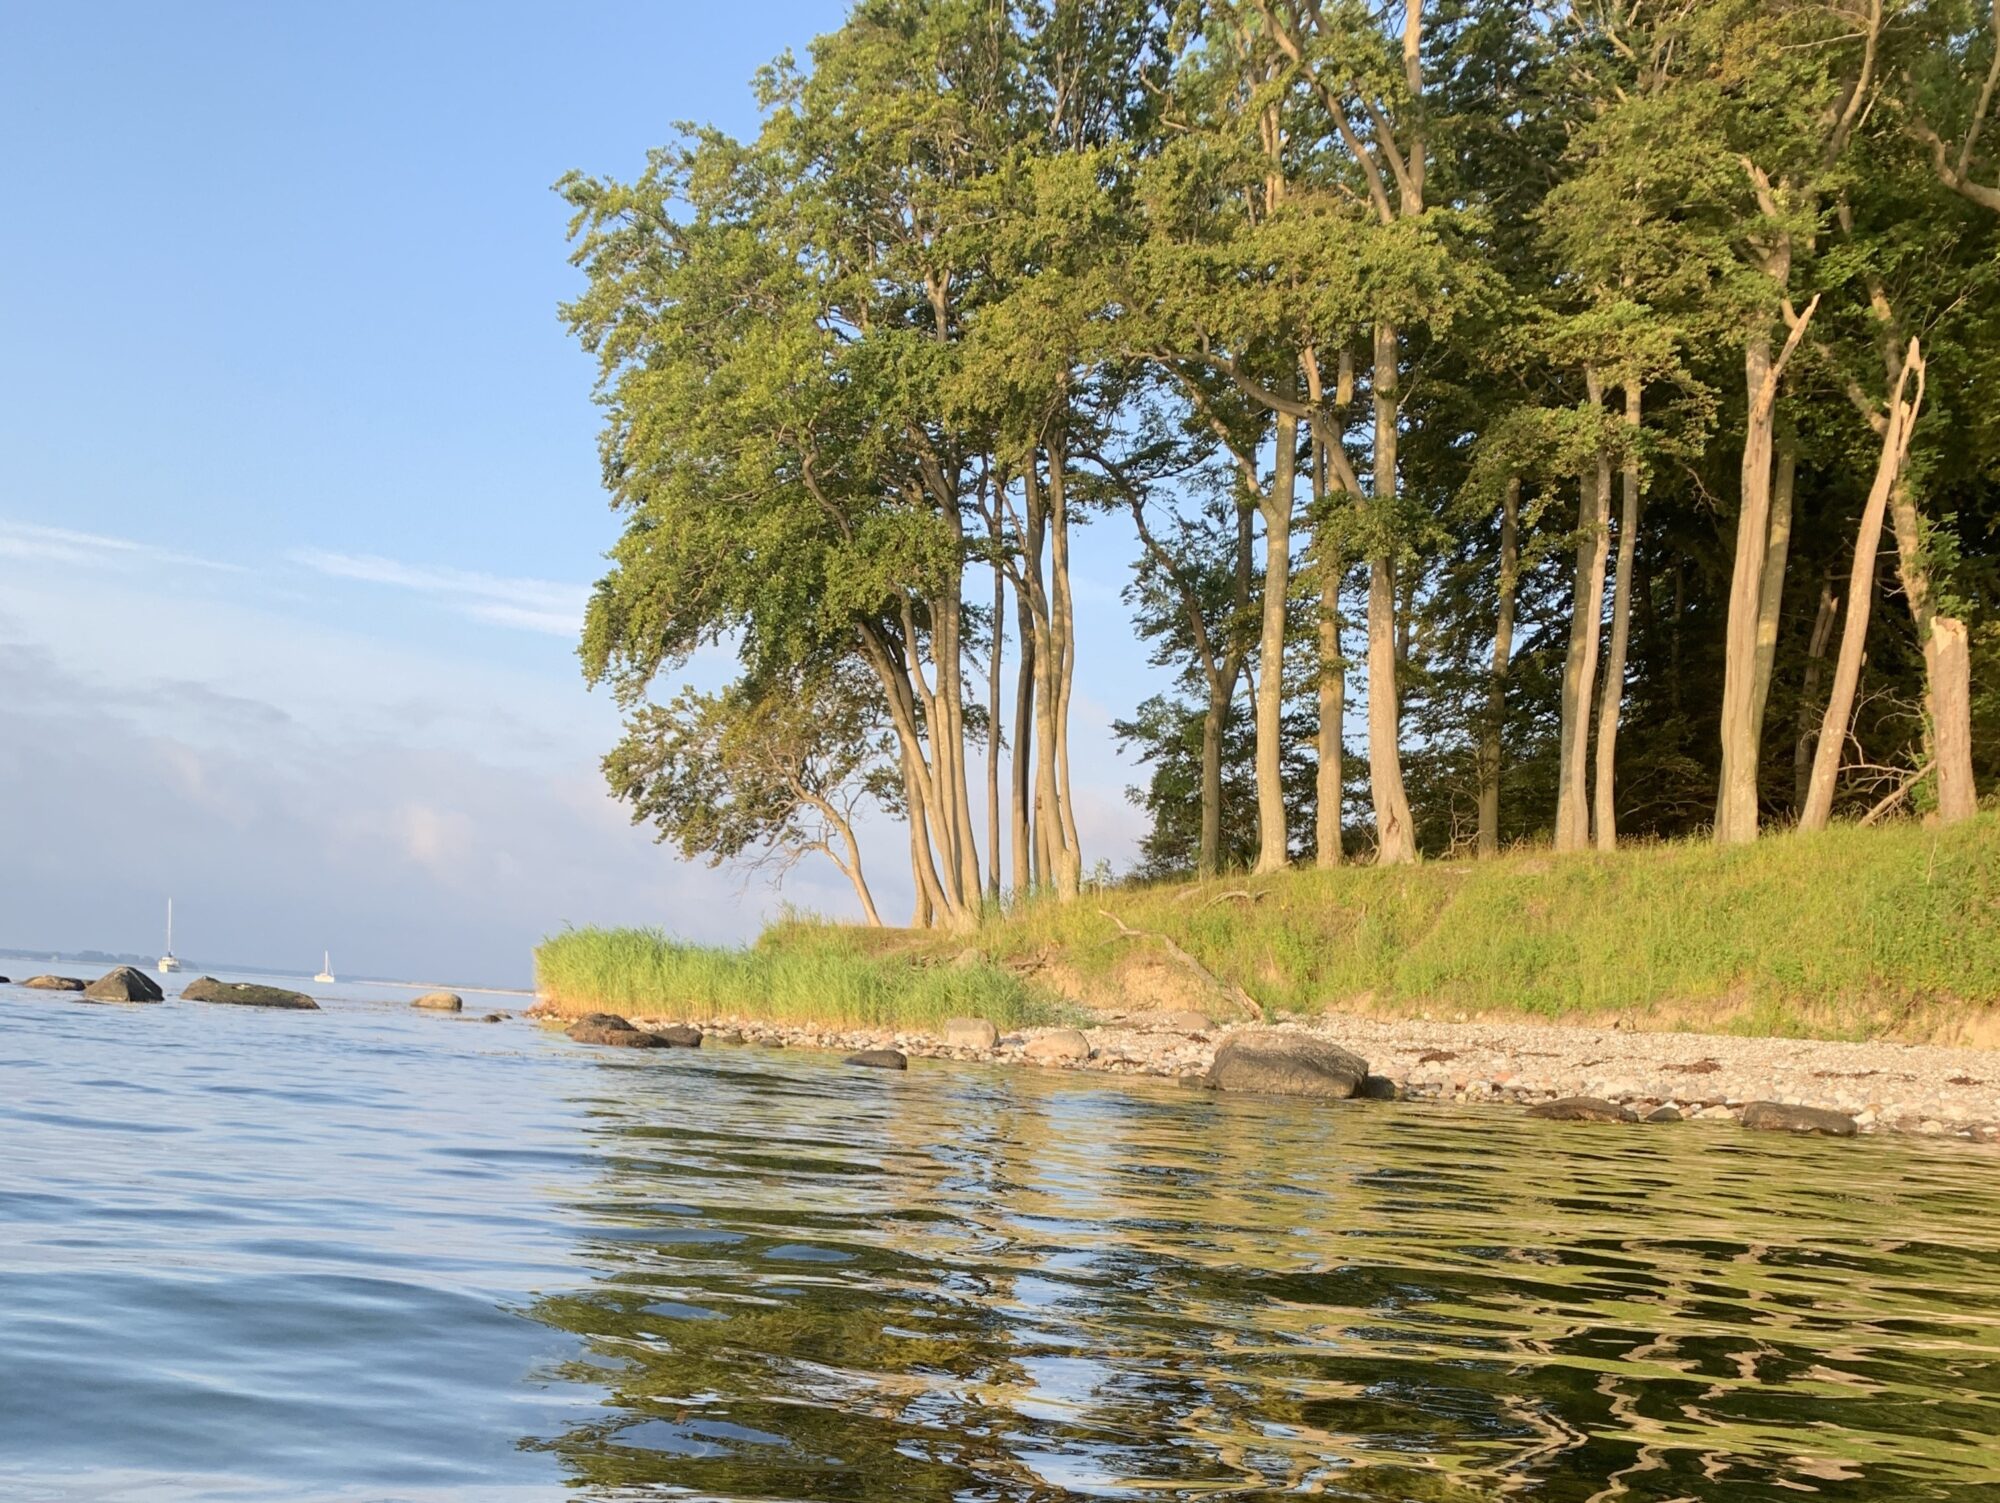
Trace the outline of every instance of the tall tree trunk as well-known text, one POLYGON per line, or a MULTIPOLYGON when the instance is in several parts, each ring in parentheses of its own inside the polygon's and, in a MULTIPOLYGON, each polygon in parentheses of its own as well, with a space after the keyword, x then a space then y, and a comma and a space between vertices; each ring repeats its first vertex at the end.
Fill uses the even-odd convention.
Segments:
POLYGON ((1615 851, 1617 835, 1615 808, 1615 760, 1629 638, 1636 544, 1641 512, 1641 476, 1635 440, 1642 420, 1642 386, 1635 379, 1625 384, 1628 447, 1622 469, 1622 499, 1613 590, 1612 624, 1599 707, 1595 771, 1593 833, 1596 846, 1600 851, 1615 851))
POLYGON ((1971 818, 1978 810, 1972 771, 1970 673, 1968 637, 1964 622, 1952 617, 1934 616, 1924 649, 1929 686, 1934 758, 1938 769, 1937 819, 1947 824, 1971 818))
MULTIPOLYGON (((1001 895, 1001 806, 1000 787, 1001 721, 1001 681, 1004 667, 1005 605, 1005 575, 996 556, 993 568, 994 599, 991 628, 992 638, 988 672, 988 711, 986 781, 988 849, 987 856, 987 895, 989 900, 997 906, 1001 895)), ((995 547, 999 546, 996 527, 995 547)))
POLYGON ((1050 447, 1051 548, 1051 635, 1059 657, 1053 681, 1054 697, 1052 708, 1056 808, 1062 832, 1061 863, 1057 872, 1058 894, 1065 899, 1074 899, 1081 892, 1082 856, 1070 780, 1069 731, 1076 651, 1075 620, 1070 567, 1068 522, 1067 451, 1060 431, 1050 447))
POLYGON ((1316 807, 1315 850, 1317 867, 1336 868, 1342 860, 1343 742, 1345 691, 1345 665, 1339 595, 1344 568, 1334 531, 1322 516, 1329 491, 1325 439, 1316 434, 1313 485, 1315 500, 1318 594, 1318 646, 1316 807))
POLYGON ((1505 690, 1511 662, 1518 574, 1518 523, 1521 483, 1518 477, 1509 477, 1502 504, 1497 591, 1498 605, 1491 669, 1489 673, 1485 721, 1481 729, 1478 808, 1478 854, 1485 858, 1497 854, 1499 843, 1500 779, 1506 704, 1505 690))
POLYGON ((1937 787, 1937 818, 1947 824, 1972 816, 1977 807, 1971 749, 1969 655, 1963 623, 1935 613, 1935 594, 1924 552, 1921 520, 1906 480, 1900 478, 1891 491, 1890 506, 1897 542, 1899 576, 1923 650, 1926 670, 1926 707, 1937 787))
POLYGON ((1801 689, 1794 749, 1794 785, 1793 810, 1795 820, 1803 810, 1808 794, 1812 761, 1822 707, 1820 703, 1820 687, 1833 628, 1837 620, 1840 601, 1833 589, 1833 572, 1830 564, 1824 572, 1818 606, 1808 645, 1808 653, 1801 689))
POLYGON ((1828 823, 1860 676, 1871 605, 1877 552, 1888 498, 1901 473, 1924 394, 1925 370, 1918 340, 1911 339, 1888 406, 1877 470, 1869 491, 1856 540, 1847 603, 1833 681, 1815 752, 1800 829, 1819 830, 1828 823), (1913 376, 1916 389, 1906 404, 1903 396, 1913 376))
POLYGON ((1011 864, 1016 900, 1028 898, 1035 886, 1035 869, 1033 863, 1031 798, 1032 778, 1032 728, 1034 723, 1035 693, 1034 637, 1030 609, 1024 594, 1016 588, 1017 638, 1020 648, 1016 674, 1011 793, 1011 864))
MULTIPOLYGON (((1400 718, 1397 679, 1398 640, 1396 624, 1394 556, 1383 537, 1389 518, 1377 518, 1375 550, 1369 560, 1370 579, 1368 621, 1368 701, 1369 769, 1379 865, 1403 864, 1416 860, 1414 833, 1400 762, 1400 718)), ((1397 489, 1400 336, 1396 326, 1387 322, 1375 325, 1373 378, 1374 430, 1373 506, 1393 510, 1397 489)))
POLYGON ((883 924, 863 869, 861 851, 850 822, 832 804, 814 797, 810 799, 840 836, 846 851, 845 858, 828 851, 835 863, 849 879, 863 910, 865 922, 869 927, 880 928, 883 924))
POLYGON ((1752 699, 1752 737, 1760 751, 1781 623, 1783 585, 1792 530, 1796 464, 1796 438, 1789 425, 1776 437, 1776 470, 1772 492, 1765 557, 1760 582, 1752 699))
POLYGON ((1259 853, 1255 868, 1259 874, 1283 870, 1288 862, 1288 834, 1281 776, 1282 746, 1283 663, 1289 585, 1290 535, 1295 502, 1298 418, 1281 412, 1276 417, 1275 467, 1270 493, 1262 509, 1265 527, 1265 571, 1255 709, 1255 763, 1259 829, 1259 853))
MULTIPOLYGON (((1774 360, 1768 334, 1760 330, 1746 339, 1744 354, 1746 405, 1745 434, 1740 463, 1740 507, 1725 633, 1724 683, 1720 721, 1721 771, 1714 836, 1719 843, 1746 843, 1756 839, 1759 818, 1758 723, 1755 702, 1758 626, 1764 611, 1763 580, 1770 547, 1770 522, 1776 397, 1783 373, 1820 301, 1816 295, 1794 320, 1783 349, 1774 360)), ((1789 253, 1774 258, 1769 273, 1782 289, 1789 275, 1789 253)))
MULTIPOLYGON (((1600 457, 1593 469, 1579 476, 1579 514, 1570 633, 1562 681, 1555 847, 1558 851, 1582 850, 1589 846, 1588 752, 1590 719, 1602 626, 1603 597, 1609 541, 1609 457, 1600 457)), ((1594 369, 1586 377, 1593 413, 1601 406, 1601 388, 1594 369)))

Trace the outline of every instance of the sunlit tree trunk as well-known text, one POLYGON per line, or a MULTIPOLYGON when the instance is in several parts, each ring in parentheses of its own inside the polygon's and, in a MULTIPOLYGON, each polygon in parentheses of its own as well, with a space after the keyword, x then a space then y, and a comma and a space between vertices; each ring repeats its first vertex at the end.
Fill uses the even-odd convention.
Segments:
MULTIPOLYGON (((987 893, 989 900, 997 904, 1001 894, 1001 807, 1000 784, 1001 726, 1001 682, 1004 668, 1005 606, 1005 575, 997 557, 993 566, 994 599, 991 626, 992 635, 988 671, 988 708, 986 782, 988 851, 987 856, 987 893)), ((996 535, 995 548, 1000 545, 996 535)))
POLYGON ((1891 492, 1890 509, 1897 541, 1899 578, 1923 649, 1926 672, 1926 706, 1937 791, 1936 816, 1947 824, 1973 816, 1977 807, 1971 748, 1969 654, 1965 627, 1958 619, 1936 615, 1934 590, 1924 550, 1921 520, 1906 480, 1900 477, 1891 492))
POLYGON ((1497 854, 1499 842, 1500 780, 1506 705, 1505 692, 1512 654, 1518 572, 1518 524, 1521 483, 1518 477, 1509 477, 1502 504, 1497 587, 1498 603, 1492 661, 1489 673, 1485 721, 1482 726, 1479 765, 1478 827, 1477 848, 1481 857, 1497 854))
MULTIPOLYGON (((1609 544, 1609 459, 1601 454, 1594 466, 1579 477, 1579 509, 1570 632, 1561 689, 1558 782, 1555 847, 1559 851, 1583 850, 1589 845, 1588 753, 1590 718, 1602 627, 1603 596, 1609 544)), ((1592 413, 1600 408, 1602 392, 1595 370, 1586 373, 1592 413)))
MULTIPOLYGON (((1622 498, 1613 589, 1612 622, 1599 705, 1594 787, 1593 839, 1598 850, 1609 851, 1616 849, 1615 761, 1629 639, 1636 543, 1641 513, 1641 477, 1636 440, 1642 417, 1642 388, 1635 379, 1625 385, 1628 446, 1622 468, 1622 498)), ((1608 484, 1608 477, 1601 473, 1600 483, 1608 484)))
POLYGON ((1887 409, 1878 464, 1857 534, 1841 640, 1828 702, 1821 725, 1799 828, 1818 831, 1828 823, 1858 686, 1871 607, 1877 552, 1889 496, 1900 476, 1924 393, 1924 365, 1918 340, 1911 339, 1887 409), (1915 389, 1906 403, 1905 393, 1914 378, 1915 389))
POLYGON ((1263 874, 1284 869, 1288 861, 1288 835, 1281 776, 1283 661, 1288 597, 1292 515, 1295 503, 1298 419, 1288 413, 1277 414, 1274 477, 1262 510, 1265 532, 1265 569, 1255 706, 1255 768, 1260 840, 1256 871, 1263 874))
POLYGON ((1795 818, 1802 812, 1807 799, 1813 755, 1822 708, 1820 694, 1828 646, 1837 621, 1840 601, 1832 586, 1832 570, 1830 565, 1824 576, 1814 623, 1809 639, 1807 657, 1801 689, 1794 746, 1794 785, 1793 810, 1795 818))
MULTIPOLYGON (((1386 866, 1416 860, 1414 833, 1400 762, 1400 714, 1397 684, 1397 645, 1394 558, 1379 536, 1389 519, 1377 520, 1378 541, 1373 544, 1369 562, 1368 661, 1368 717, 1370 786, 1377 833, 1377 861, 1386 866)), ((1398 485, 1399 331, 1387 322, 1375 325, 1373 374, 1374 432, 1373 506, 1393 510, 1398 485)))

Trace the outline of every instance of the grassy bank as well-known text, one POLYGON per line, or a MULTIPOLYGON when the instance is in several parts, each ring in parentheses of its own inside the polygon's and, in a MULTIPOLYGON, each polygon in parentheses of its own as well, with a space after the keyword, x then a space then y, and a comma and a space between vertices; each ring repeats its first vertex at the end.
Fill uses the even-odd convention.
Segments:
POLYGON ((1005 1028, 1059 1020, 1065 1011, 1005 969, 985 964, 913 964, 913 957, 873 954, 857 929, 818 925, 812 944, 725 949, 682 944, 656 930, 587 928, 570 930, 546 940, 536 951, 537 990, 544 1008, 569 1015, 602 1009, 630 1015, 667 1014, 690 1021, 740 1015, 794 1023, 865 1027, 933 1027, 956 1016, 985 1017, 1005 1028))
POLYGON ((537 955, 543 993, 569 1011, 582 1006, 914 1026, 961 1013, 985 1015, 1004 1026, 1037 1020, 1071 999, 1096 1008, 1199 1007, 1220 1020, 1240 1015, 1222 988, 1239 988, 1269 1015, 1341 1009, 1388 1014, 1563 1019, 1825 1037, 1892 1037, 2000 1044, 2000 819, 1990 814, 1952 830, 1839 828, 1811 837, 1781 835, 1729 851, 1696 842, 1559 858, 1543 852, 1391 870, 1356 868, 1088 894, 1072 905, 1038 900, 995 917, 973 937, 787 923, 746 951, 702 950, 631 932, 577 931, 549 941, 537 955))

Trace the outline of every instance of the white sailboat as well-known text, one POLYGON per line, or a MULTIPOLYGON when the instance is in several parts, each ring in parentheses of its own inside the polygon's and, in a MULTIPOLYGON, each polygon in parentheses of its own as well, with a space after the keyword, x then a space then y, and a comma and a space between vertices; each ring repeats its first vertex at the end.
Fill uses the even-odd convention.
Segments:
POLYGON ((313 980, 318 983, 334 983, 336 979, 330 968, 330 951, 323 953, 323 967, 320 973, 314 976, 313 980))
POLYGON ((169 897, 167 904, 166 948, 157 965, 158 970, 162 975, 181 971, 181 963, 173 952, 172 941, 172 899, 169 897))

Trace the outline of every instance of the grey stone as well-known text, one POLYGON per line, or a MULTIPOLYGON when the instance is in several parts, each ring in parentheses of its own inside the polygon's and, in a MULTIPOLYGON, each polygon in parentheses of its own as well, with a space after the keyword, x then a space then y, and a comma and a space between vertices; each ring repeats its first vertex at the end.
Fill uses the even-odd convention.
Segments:
POLYGON ((1630 1123, 1638 1120, 1637 1114, 1627 1107, 1598 1098, 1582 1096, 1572 1096, 1537 1104, 1528 1110, 1529 1117, 1547 1120, 1603 1123, 1608 1122, 1630 1123))
POLYGON ((1160 1020, 1160 1026, 1169 1031, 1191 1034, 1206 1034, 1213 1026, 1211 1020, 1202 1012, 1191 1010, 1171 1012, 1160 1020))
POLYGON ((907 1070, 907 1057, 896 1049, 877 1048, 863 1050, 846 1057, 843 1063, 850 1066, 896 1071, 907 1070))
POLYGON ((1084 1033, 1074 1028, 1057 1028, 1029 1039, 1024 1048, 1025 1058, 1040 1063, 1056 1063, 1079 1062, 1089 1058, 1090 1045, 1084 1033))
POLYGON ((83 996, 91 1000, 148 1003, 161 1002, 165 993, 151 977, 134 967, 126 965, 117 967, 83 989, 83 996))
POLYGON ((1742 1124, 1746 1129, 1846 1137, 1857 1135, 1858 1127, 1854 1118, 1844 1113, 1819 1108, 1757 1100, 1746 1105, 1742 1113, 1742 1124))
POLYGON ((690 1025, 670 1025, 655 1031, 654 1036, 669 1047, 682 1048, 699 1048, 703 1040, 703 1035, 700 1029, 690 1025))
POLYGON ((18 984, 23 987, 44 990, 73 991, 82 992, 87 984, 79 978, 50 975, 38 975, 27 979, 18 984))
POLYGON ((318 1010, 318 1004, 310 997, 295 991, 253 983, 224 982, 212 977, 200 977, 188 983, 181 994, 183 999, 207 1002, 270 1008, 300 1010, 318 1010))
POLYGON ((982 1019, 956 1018, 946 1021, 943 1040, 950 1047, 988 1051, 997 1045, 999 1037, 997 1027, 989 1021, 982 1019))
POLYGON ((566 1037, 581 1043, 621 1047, 666 1047, 665 1042, 653 1034, 636 1027, 622 1016, 597 1012, 579 1019, 566 1030, 566 1037))
POLYGON ((1403 1091, 1394 1080, 1382 1075, 1370 1074, 1363 1079, 1354 1095, 1363 1099, 1393 1101, 1403 1099, 1403 1091))
POLYGON ((1644 1121, 1651 1123, 1679 1122, 1683 1120, 1683 1114, 1680 1108, 1672 1105, 1660 1105, 1645 1115, 1644 1121))
POLYGON ((1356 1054, 1312 1035, 1275 1031, 1249 1031, 1232 1034, 1219 1049, 1205 1080, 1210 1089, 1326 1099, 1349 1099, 1359 1091, 1370 1073, 1367 1062, 1356 1054))
POLYGON ((411 1004, 412 1008, 431 1010, 457 1012, 463 1009, 463 999, 456 993, 449 991, 431 991, 423 994, 414 999, 411 1004))

